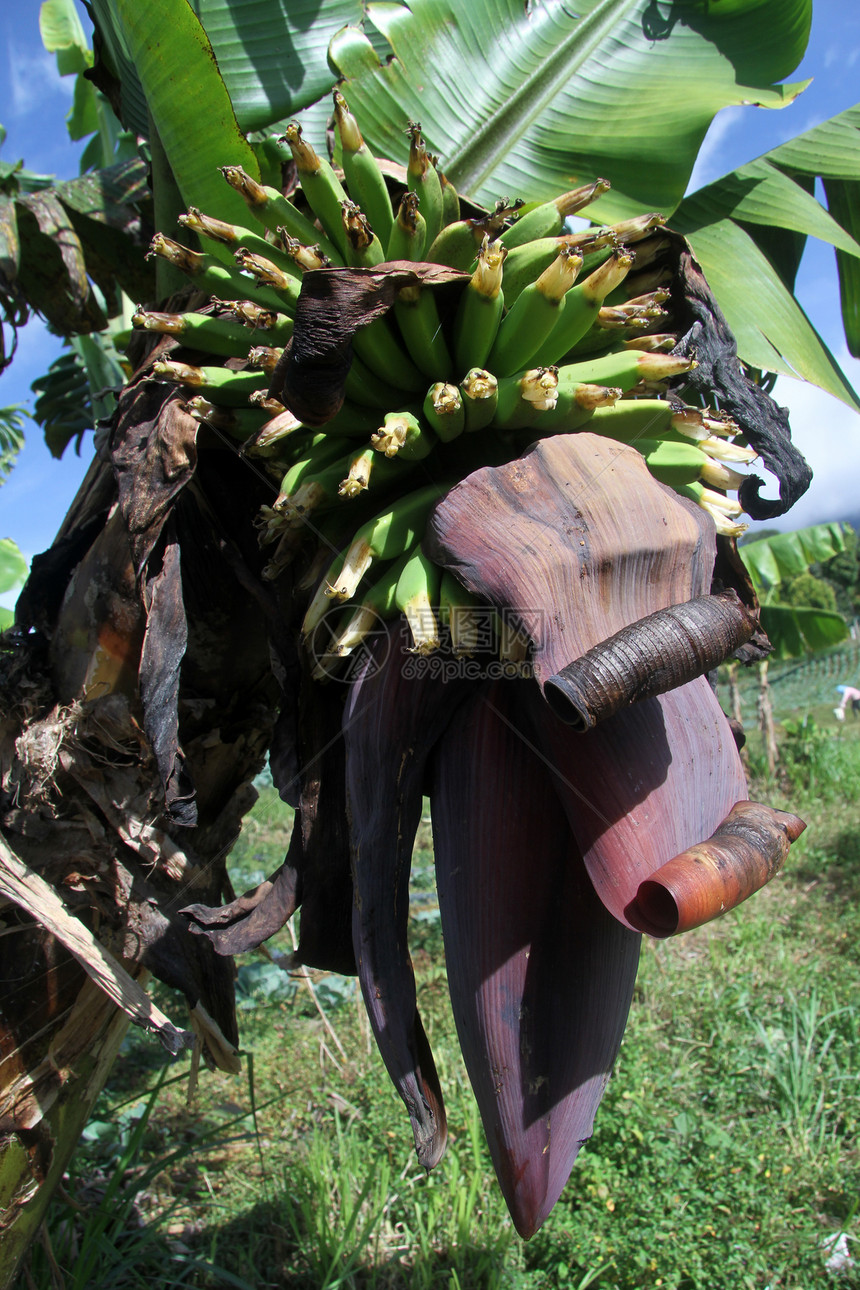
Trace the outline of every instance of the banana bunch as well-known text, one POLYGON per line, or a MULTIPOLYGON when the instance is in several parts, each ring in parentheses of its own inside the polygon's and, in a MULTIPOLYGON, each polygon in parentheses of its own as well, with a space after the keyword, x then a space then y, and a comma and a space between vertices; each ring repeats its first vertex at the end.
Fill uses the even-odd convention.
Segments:
POLYGON ((655 477, 706 509, 720 533, 739 534, 738 469, 756 455, 736 439, 740 428, 724 416, 665 397, 696 361, 670 353, 678 338, 668 327, 667 289, 652 261, 661 248, 659 215, 648 215, 578 233, 565 232, 566 218, 585 209, 609 187, 602 179, 532 207, 500 199, 493 212, 461 218, 458 195, 426 148, 418 125, 410 122, 406 187, 394 208, 387 178, 366 144, 341 92, 334 90, 334 111, 343 179, 306 141, 298 124, 288 126, 280 146, 297 169, 300 191, 294 202, 233 166, 222 167, 223 178, 246 201, 254 227, 238 227, 191 208, 179 221, 217 253, 195 251, 158 233, 151 246, 213 298, 209 310, 173 315, 137 310, 135 327, 165 334, 212 361, 198 365, 163 357, 154 364, 154 375, 184 387, 192 414, 257 457, 272 480, 274 497, 257 518, 260 542, 272 548, 265 576, 276 578, 310 537, 329 558, 309 560, 316 577, 302 631, 309 641, 325 619, 327 640, 312 647, 330 662, 353 651, 375 618, 407 614, 416 651, 429 652, 439 644, 439 620, 453 630, 455 649, 469 650, 469 599, 420 553, 424 523, 440 492, 481 465, 509 461, 537 438, 586 430, 637 448, 655 477), (464 274, 458 291, 437 292, 429 285, 402 286, 389 312, 355 331, 343 407, 321 427, 304 424, 267 392, 290 337, 304 275, 326 267, 377 270, 395 261, 446 265, 464 274))

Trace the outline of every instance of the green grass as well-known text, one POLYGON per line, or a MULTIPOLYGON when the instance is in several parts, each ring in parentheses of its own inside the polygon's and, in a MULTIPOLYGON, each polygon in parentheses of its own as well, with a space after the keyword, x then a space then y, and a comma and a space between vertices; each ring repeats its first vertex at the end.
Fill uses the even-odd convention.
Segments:
MULTIPOLYGON (((324 1026, 307 982, 287 977, 261 953, 244 957, 239 973, 244 1075, 203 1074, 197 1100, 187 1105, 182 1061, 173 1064, 147 1111, 144 1097, 162 1079, 163 1057, 148 1038, 132 1032, 100 1104, 49 1224, 52 1252, 68 1286, 109 1287, 340 1287, 469 1290, 544 1290, 581 1287, 731 1290, 860 1286, 860 739, 848 720, 842 728, 782 725, 783 766, 774 783, 755 782, 752 795, 799 812, 811 826, 792 850, 785 871, 769 887, 724 919, 672 941, 645 943, 629 1027, 597 1121, 561 1199, 540 1233, 526 1245, 516 1238, 496 1185, 450 1019, 428 823, 421 826, 415 853, 411 936, 421 1009, 437 1059, 450 1116, 451 1146, 440 1167, 427 1177, 414 1158, 406 1117, 373 1046, 354 982, 313 974, 313 984, 334 1035, 324 1026), (845 1231, 857 1264, 835 1276, 825 1267, 826 1243, 845 1231)), ((265 789, 231 860, 237 890, 256 882, 282 859, 291 814, 265 789)), ((47 1253, 34 1249, 28 1285, 51 1286, 47 1253)), ((176 998, 163 991, 158 1002, 182 1019, 176 998)), ((273 950, 292 948, 286 929, 268 945, 273 950)))

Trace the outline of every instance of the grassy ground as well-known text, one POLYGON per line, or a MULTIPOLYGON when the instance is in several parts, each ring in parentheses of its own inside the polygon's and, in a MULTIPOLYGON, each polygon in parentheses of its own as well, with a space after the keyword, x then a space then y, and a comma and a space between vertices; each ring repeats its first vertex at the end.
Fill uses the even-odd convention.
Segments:
MULTIPOLYGON (((817 725, 788 707, 782 711, 783 769, 777 784, 754 783, 753 796, 797 810, 811 825, 771 886, 725 919, 673 941, 645 942, 630 1024, 595 1129, 556 1208, 540 1233, 526 1246, 515 1236, 497 1189, 456 1042, 448 1004, 428 824, 423 823, 416 846, 412 938, 421 1008, 438 1063, 450 1115, 451 1145, 444 1162, 427 1178, 416 1162, 405 1115, 372 1044, 353 982, 317 974, 312 982, 288 976, 261 953, 246 957, 239 971, 244 1074, 234 1079, 206 1074, 189 1104, 186 1063, 168 1065, 146 1037, 131 1034, 50 1223, 51 1250, 66 1287, 383 1287, 538 1290, 558 1286, 701 1288, 860 1287, 860 721, 838 724, 822 706, 817 725), (834 1241, 857 1260, 837 1273, 825 1266, 834 1241)), ((282 857, 290 815, 266 789, 233 856, 241 887, 269 871, 282 857)), ((26 1285, 51 1286, 48 1253, 37 1248, 26 1285)), ((176 998, 163 994, 159 1002, 181 1020, 176 998)), ((286 930, 268 948, 291 949, 286 930)))

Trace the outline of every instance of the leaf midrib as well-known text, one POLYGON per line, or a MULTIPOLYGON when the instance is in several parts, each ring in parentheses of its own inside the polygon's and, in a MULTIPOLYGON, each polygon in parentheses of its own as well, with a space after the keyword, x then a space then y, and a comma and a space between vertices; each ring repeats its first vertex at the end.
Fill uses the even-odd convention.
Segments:
POLYGON ((558 94, 563 83, 575 76, 597 47, 628 12, 638 7, 640 0, 601 0, 597 7, 576 26, 548 60, 526 78, 519 88, 447 162, 446 173, 462 192, 474 191, 498 166, 499 157, 519 139, 542 112, 549 101, 558 94))

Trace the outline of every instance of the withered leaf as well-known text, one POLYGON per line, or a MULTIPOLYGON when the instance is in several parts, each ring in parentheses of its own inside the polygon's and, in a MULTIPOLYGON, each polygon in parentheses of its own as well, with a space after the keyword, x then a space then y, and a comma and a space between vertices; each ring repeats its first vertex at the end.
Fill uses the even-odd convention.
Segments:
POLYGON ((394 260, 372 269, 360 268, 328 268, 306 272, 296 308, 293 337, 272 375, 268 397, 279 400, 307 425, 323 425, 335 415, 343 403, 344 385, 352 360, 352 340, 355 332, 388 313, 400 288, 419 284, 434 288, 469 279, 469 275, 444 265, 394 260))

